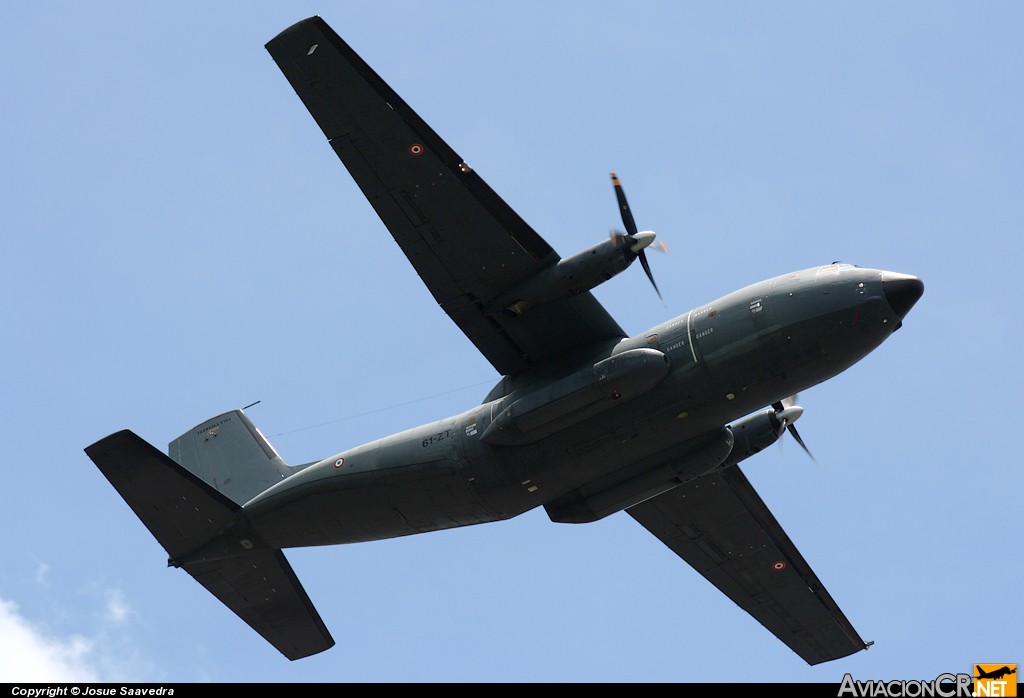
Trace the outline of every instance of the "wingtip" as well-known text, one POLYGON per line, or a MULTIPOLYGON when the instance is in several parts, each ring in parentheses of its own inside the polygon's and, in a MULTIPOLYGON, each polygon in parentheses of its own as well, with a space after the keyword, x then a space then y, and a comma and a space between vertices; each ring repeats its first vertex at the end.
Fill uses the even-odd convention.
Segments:
POLYGON ((83 449, 86 454, 91 458, 96 453, 102 450, 110 444, 118 442, 122 442, 126 439, 134 439, 138 438, 136 434, 129 429, 123 429, 112 433, 94 442, 83 449))
POLYGON ((297 32, 310 25, 318 25, 321 29, 328 26, 324 20, 318 15, 314 15, 298 21, 281 31, 263 46, 270 52, 271 46, 292 33, 297 32))

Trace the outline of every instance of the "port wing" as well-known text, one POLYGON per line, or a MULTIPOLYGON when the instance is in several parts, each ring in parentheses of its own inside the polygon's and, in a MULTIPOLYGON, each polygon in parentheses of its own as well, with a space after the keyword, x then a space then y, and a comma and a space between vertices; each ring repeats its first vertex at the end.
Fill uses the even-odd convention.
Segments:
POLYGON ((699 478, 628 509, 629 514, 811 665, 847 656, 868 646, 861 638, 739 468, 732 467, 718 473, 699 478))

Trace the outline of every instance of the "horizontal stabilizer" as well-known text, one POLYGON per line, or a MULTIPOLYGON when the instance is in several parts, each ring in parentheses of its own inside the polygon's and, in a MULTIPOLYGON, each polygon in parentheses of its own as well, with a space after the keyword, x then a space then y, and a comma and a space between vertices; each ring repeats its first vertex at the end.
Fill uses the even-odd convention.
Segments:
POLYGON ((327 650, 335 644, 332 637, 282 552, 264 549, 241 556, 218 560, 184 563, 183 568, 195 579, 291 661, 327 650))
POLYGON ((298 659, 330 648, 334 641, 281 551, 270 548, 254 537, 247 541, 250 550, 227 555, 212 556, 203 554, 203 550, 225 550, 215 541, 240 518, 241 507, 129 430, 124 430, 111 435, 87 447, 85 451, 167 552, 173 563, 181 567, 289 659, 298 659))
POLYGON ((182 558, 231 526, 234 522, 241 507, 197 477, 150 444, 129 430, 123 430, 98 441, 84 450, 167 552, 172 560, 182 558))

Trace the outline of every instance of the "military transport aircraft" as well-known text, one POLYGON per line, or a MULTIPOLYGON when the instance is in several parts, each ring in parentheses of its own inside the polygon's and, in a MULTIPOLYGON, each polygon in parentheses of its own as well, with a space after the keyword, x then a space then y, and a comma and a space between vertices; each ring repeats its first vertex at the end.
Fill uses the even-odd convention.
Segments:
POLYGON ((612 175, 625 231, 564 260, 318 16, 285 29, 265 46, 440 306, 503 377, 479 404, 464 412, 302 465, 288 466, 241 409, 227 412, 186 431, 163 453, 126 429, 86 447, 86 452, 169 554, 169 565, 184 569, 290 660, 324 651, 335 643, 283 554, 282 548, 362 542, 507 519, 542 505, 553 522, 585 524, 624 510, 811 665, 843 657, 867 647, 737 465, 779 439, 788 429, 803 447, 794 424, 804 410, 788 397, 838 374, 871 352, 895 331, 923 292, 923 282, 911 275, 832 263, 764 280, 684 313, 635 336, 628 336, 589 291, 639 260, 653 283, 645 252, 656 236, 637 229, 621 185, 612 175))

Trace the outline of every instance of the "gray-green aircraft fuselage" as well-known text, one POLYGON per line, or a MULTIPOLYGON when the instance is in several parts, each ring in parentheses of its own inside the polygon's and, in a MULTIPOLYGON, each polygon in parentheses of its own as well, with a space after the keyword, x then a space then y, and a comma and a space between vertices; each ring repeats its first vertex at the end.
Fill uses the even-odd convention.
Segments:
POLYGON ((300 466, 288 466, 240 409, 225 413, 193 428, 171 443, 167 456, 126 429, 96 442, 85 450, 167 551, 172 565, 183 568, 290 659, 329 649, 334 641, 281 552, 282 548, 362 542, 506 519, 542 505, 554 522, 587 523, 624 510, 811 664, 846 656, 867 646, 736 465, 790 432, 806 450, 794 424, 803 411, 790 397, 849 368, 893 334, 924 290, 916 276, 834 263, 786 274, 737 291, 629 338, 588 291, 639 260, 653 282, 644 252, 655 234, 638 231, 619 181, 612 177, 626 232, 563 260, 319 17, 288 28, 266 47, 444 311, 504 377, 480 403, 467 411, 300 466))
POLYGON ((612 342, 574 361, 501 382, 479 405, 463 413, 335 454, 307 467, 254 497, 246 506, 247 518, 268 543, 278 548, 358 542, 505 519, 544 504, 556 521, 592 521, 751 456, 776 439, 781 430, 771 420, 772 408, 753 415, 751 427, 761 422, 765 428, 751 444, 736 444, 733 430, 723 426, 838 374, 879 345, 903 320, 886 299, 886 286, 895 287, 898 299, 918 283, 910 277, 844 265, 826 265, 762 282, 695 309, 636 336, 612 342), (619 376, 608 376, 593 365, 618 359, 624 365, 619 376))

